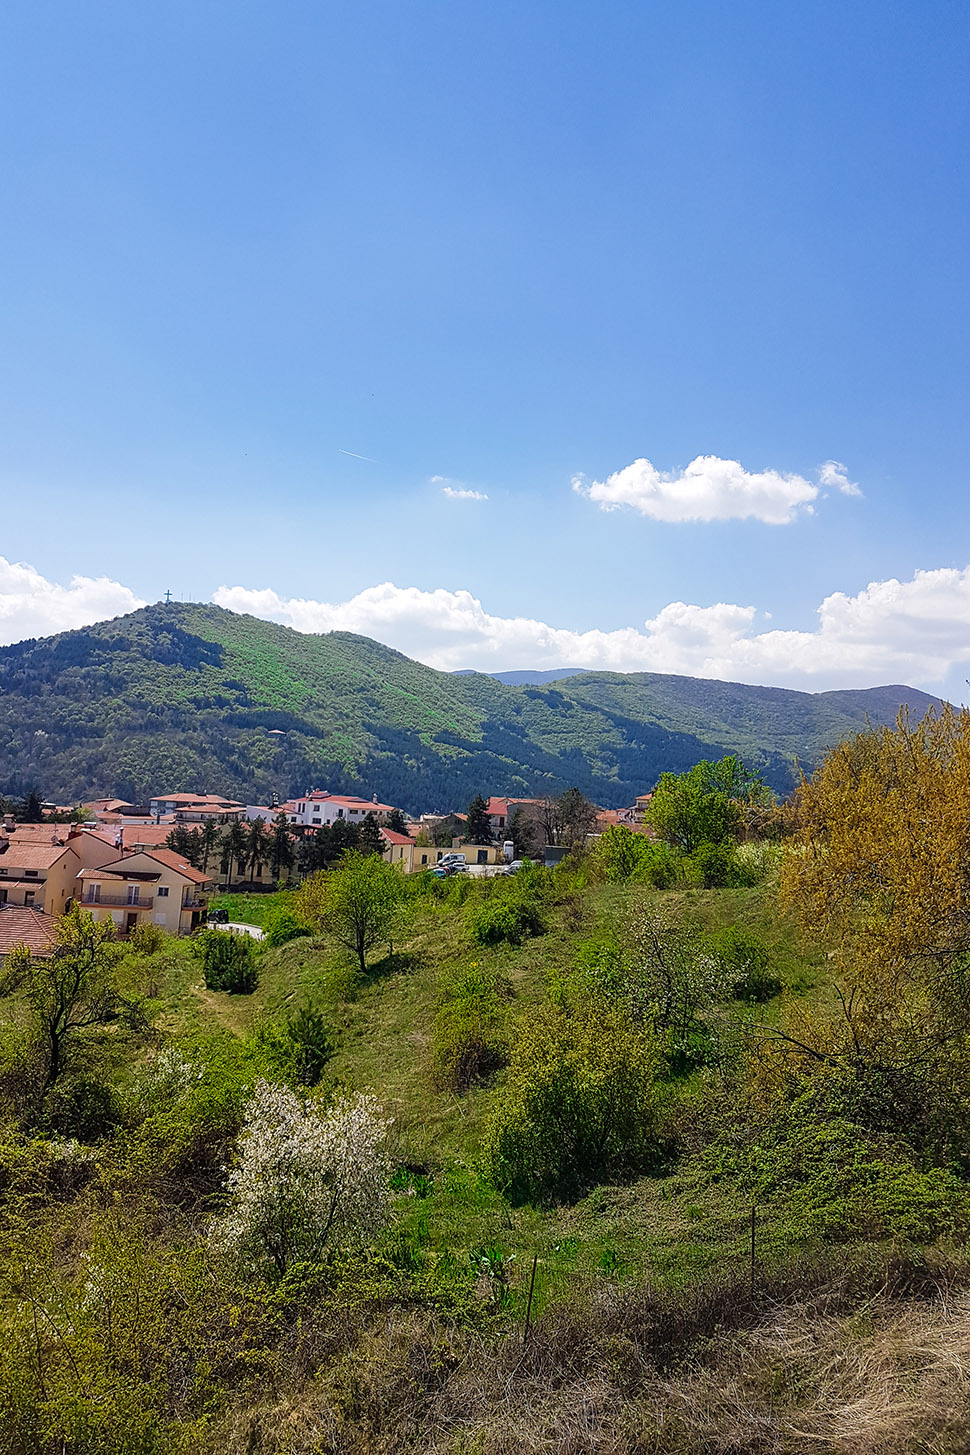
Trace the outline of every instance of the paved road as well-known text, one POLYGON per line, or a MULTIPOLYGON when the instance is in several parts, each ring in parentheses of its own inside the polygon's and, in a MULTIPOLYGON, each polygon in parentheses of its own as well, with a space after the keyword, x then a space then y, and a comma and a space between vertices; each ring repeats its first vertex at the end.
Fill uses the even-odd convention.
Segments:
POLYGON ((226 930, 233 933, 240 933, 248 935, 255 940, 259 941, 264 938, 264 932, 260 927, 239 922, 229 922, 211 926, 218 929, 226 930))

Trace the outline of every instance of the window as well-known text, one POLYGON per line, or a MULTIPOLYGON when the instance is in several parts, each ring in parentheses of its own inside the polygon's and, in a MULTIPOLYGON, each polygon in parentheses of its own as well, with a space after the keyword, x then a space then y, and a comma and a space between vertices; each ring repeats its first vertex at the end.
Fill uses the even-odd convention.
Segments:
POLYGON ((100 902, 101 892, 101 883, 92 883, 89 887, 86 897, 87 902, 96 903, 100 902))
POLYGON ((160 886, 157 891, 157 898, 164 898, 169 896, 169 888, 164 886, 160 886))
POLYGON ((6 888, 0 888, 0 904, 5 904, 7 901, 8 892, 6 888))
POLYGON ((127 887, 127 903, 131 905, 139 903, 140 891, 139 886, 136 885, 127 887))
POLYGON ((29 907, 33 905, 35 900, 35 891, 26 891, 24 898, 24 903, 25 907, 29 907))
POLYGON ((37 878, 38 874, 38 870, 34 870, 27 869, 25 872, 25 877, 37 878))

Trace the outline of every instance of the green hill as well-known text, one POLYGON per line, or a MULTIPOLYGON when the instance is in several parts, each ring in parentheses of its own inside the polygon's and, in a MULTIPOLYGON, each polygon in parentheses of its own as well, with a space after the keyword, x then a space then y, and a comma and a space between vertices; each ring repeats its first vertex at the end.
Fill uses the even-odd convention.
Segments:
POLYGON ((34 787, 61 803, 110 793, 137 800, 160 791, 210 791, 258 803, 320 785, 335 791, 374 793, 411 811, 463 805, 477 791, 526 796, 575 785, 607 807, 629 803, 666 769, 680 771, 700 759, 737 751, 780 792, 792 785, 795 760, 810 769, 828 747, 866 722, 890 722, 904 702, 919 715, 936 699, 904 686, 815 694, 657 674, 586 673, 544 685, 511 686, 479 673, 455 674, 433 670, 369 639, 347 633, 309 635, 211 605, 159 604, 96 626, 0 648, 0 790, 13 795, 34 787))

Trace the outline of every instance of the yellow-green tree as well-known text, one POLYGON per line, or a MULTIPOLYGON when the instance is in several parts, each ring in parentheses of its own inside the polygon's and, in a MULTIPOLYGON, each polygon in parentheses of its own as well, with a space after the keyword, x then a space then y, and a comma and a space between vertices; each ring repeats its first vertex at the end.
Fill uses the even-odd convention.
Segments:
POLYGON ((837 972, 846 1052, 891 1063, 922 1058, 965 1037, 970 1029, 970 713, 945 707, 914 724, 902 713, 895 726, 865 731, 832 750, 811 781, 803 782, 795 800, 795 831, 782 868, 782 897, 805 928, 827 935, 837 972))

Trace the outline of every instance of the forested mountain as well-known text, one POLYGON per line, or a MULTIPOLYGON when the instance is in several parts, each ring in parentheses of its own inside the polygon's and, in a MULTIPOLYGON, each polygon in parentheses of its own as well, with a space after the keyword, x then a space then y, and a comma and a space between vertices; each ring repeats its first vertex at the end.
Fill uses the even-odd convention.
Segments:
POLYGON ((890 722, 903 702, 919 715, 935 699, 905 686, 815 694, 655 674, 585 673, 546 685, 511 686, 484 675, 435 671, 369 639, 347 633, 311 635, 212 606, 175 603, 154 605, 96 626, 0 648, 0 790, 13 795, 34 787, 60 803, 109 794, 142 801, 153 792, 200 790, 260 803, 317 786, 378 796, 412 811, 463 805, 478 791, 525 796, 576 785, 604 806, 620 806, 651 787, 661 771, 685 769, 701 758, 737 751, 780 792, 792 786, 795 760, 811 769, 825 749, 866 722, 890 722))
MULTIPOLYGON (((564 667, 553 669, 519 669, 485 674, 500 682, 513 686, 532 685, 539 685, 583 674, 590 669, 564 667)), ((471 669, 459 669, 454 675, 476 675, 471 669)))

